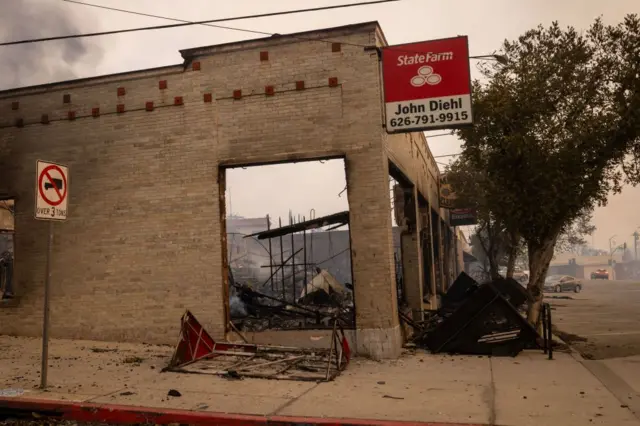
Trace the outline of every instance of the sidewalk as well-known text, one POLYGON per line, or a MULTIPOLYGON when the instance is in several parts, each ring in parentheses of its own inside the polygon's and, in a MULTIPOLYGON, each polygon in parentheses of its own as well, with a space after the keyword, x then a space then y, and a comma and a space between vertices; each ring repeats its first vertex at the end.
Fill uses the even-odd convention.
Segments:
MULTIPOLYGON (((38 390, 41 340, 1 336, 0 341, 0 394, 0 408, 10 401, 41 400, 91 403, 96 413, 98 405, 111 404, 166 410, 189 410, 200 414, 215 413, 264 416, 271 418, 304 417, 420 422, 424 424, 493 424, 506 426, 549 425, 640 425, 628 404, 622 403, 620 389, 611 391, 580 362, 567 353, 557 353, 551 362, 540 352, 525 352, 515 358, 497 358, 430 355, 422 352, 406 353, 400 360, 381 363, 356 358, 335 382, 316 383, 252 379, 232 380, 206 375, 159 372, 167 363, 172 351, 172 347, 82 341, 52 340, 50 344, 49 390, 38 390), (166 396, 170 388, 180 391, 181 397, 166 396), (9 388, 22 394, 9 397, 9 388)), ((609 371, 630 381, 628 399, 635 402, 640 384, 640 362, 608 360, 609 371)))

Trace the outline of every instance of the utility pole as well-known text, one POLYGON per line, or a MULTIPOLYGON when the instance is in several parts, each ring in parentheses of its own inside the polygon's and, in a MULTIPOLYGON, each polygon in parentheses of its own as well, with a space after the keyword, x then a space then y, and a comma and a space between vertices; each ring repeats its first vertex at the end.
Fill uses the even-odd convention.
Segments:
POLYGON ((640 237, 640 232, 639 234, 637 230, 633 233, 634 241, 634 260, 637 261, 638 259, 638 241, 640 237))
POLYGON ((609 250, 610 258, 609 262, 611 269, 611 278, 614 279, 615 269, 613 261, 613 255, 614 251, 613 248, 613 244, 615 243, 614 239, 617 235, 614 235, 609 238, 609 250))
POLYGON ((609 250, 611 260, 613 256, 613 244, 615 243, 614 238, 617 236, 615 235, 614 235, 609 238, 609 250))

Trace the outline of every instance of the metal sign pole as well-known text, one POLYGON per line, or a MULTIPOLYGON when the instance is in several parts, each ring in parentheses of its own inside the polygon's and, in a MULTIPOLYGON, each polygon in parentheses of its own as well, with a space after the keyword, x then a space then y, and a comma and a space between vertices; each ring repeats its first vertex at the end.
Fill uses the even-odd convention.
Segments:
POLYGON ((49 324, 49 304, 51 275, 51 261, 53 245, 53 221, 49 221, 48 230, 48 241, 46 263, 46 270, 44 290, 44 317, 43 322, 42 345, 41 385, 40 386, 43 390, 47 385, 48 359, 49 324))
POLYGON ((67 217, 69 186, 69 169, 65 165, 37 160, 36 165, 35 200, 35 219, 49 221, 48 232, 45 281, 44 286, 44 297, 42 343, 41 376, 40 388, 47 388, 48 356, 50 318, 50 292, 52 273, 52 258, 54 235, 54 221, 64 221, 67 217))

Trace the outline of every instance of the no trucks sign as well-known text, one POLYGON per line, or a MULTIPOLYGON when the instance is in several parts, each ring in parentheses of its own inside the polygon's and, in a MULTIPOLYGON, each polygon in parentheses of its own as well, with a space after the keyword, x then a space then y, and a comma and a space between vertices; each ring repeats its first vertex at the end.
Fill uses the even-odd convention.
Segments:
POLYGON ((37 161, 36 168, 36 178, 35 193, 36 197, 35 204, 35 218, 45 220, 64 221, 67 217, 68 193, 68 167, 59 164, 41 161, 37 161))
POLYGON ((467 36, 456 37, 387 47, 382 50, 384 93, 386 112, 386 128, 388 133, 392 133, 464 127, 473 124, 471 100, 470 69, 467 36))

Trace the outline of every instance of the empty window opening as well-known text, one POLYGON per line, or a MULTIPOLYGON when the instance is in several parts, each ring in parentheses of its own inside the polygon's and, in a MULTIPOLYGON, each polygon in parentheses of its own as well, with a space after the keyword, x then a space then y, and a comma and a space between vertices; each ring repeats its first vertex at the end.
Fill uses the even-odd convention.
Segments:
POLYGON ((0 291, 2 295, 2 301, 14 298, 13 281, 14 259, 14 243, 15 221, 15 201, 12 199, 0 199, 0 291))
POLYGON ((227 263, 229 271, 229 314, 232 325, 241 331, 257 332, 265 330, 310 329, 332 328, 334 317, 339 317, 344 328, 355 327, 355 309, 353 297, 348 202, 344 159, 327 160, 229 168, 225 170, 225 199, 227 246, 227 263))

